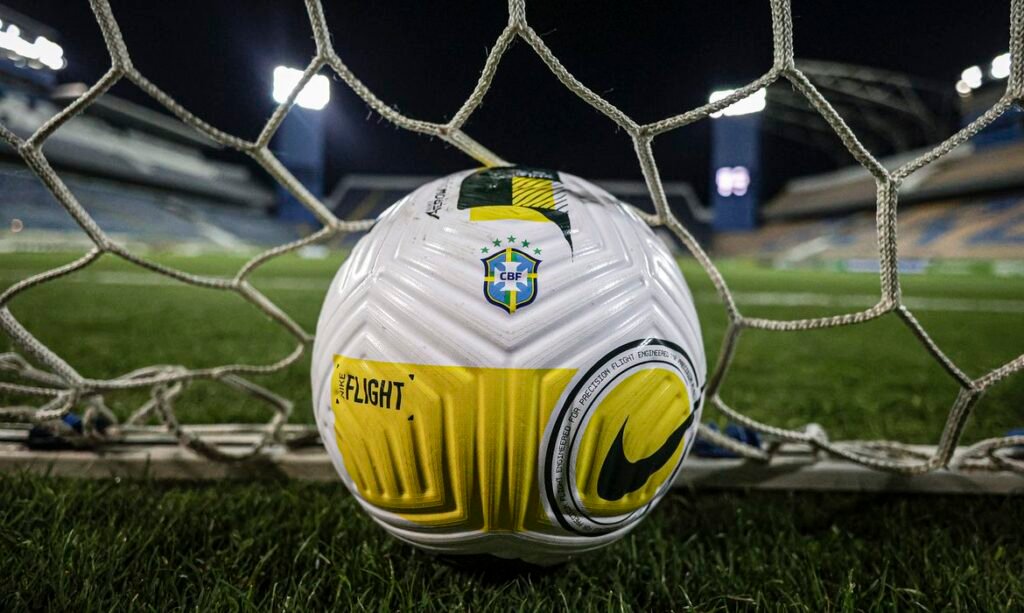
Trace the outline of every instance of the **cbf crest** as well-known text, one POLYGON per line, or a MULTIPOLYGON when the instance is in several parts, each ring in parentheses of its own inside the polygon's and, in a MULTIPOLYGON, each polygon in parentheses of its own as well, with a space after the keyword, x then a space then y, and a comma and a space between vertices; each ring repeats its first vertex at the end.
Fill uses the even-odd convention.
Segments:
MULTIPOLYGON (((523 249, 508 244, 502 247, 500 239, 494 239, 493 244, 496 249, 488 256, 481 259, 484 266, 484 275, 483 292, 487 301, 511 314, 533 303, 538 293, 538 271, 541 260, 535 256, 541 253, 539 248, 533 248, 533 255, 524 250, 530 246, 527 240, 520 241, 523 249)), ((515 243, 516 239, 510 236, 507 243, 515 243)), ((483 248, 482 252, 491 252, 492 248, 483 248)))

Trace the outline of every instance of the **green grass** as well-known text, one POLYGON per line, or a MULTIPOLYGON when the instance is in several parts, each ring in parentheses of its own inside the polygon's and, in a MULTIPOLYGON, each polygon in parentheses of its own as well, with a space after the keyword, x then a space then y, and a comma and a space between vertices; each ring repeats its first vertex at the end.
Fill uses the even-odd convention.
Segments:
MULTIPOLYGON (((896 317, 891 315, 859 326, 794 333, 745 330, 722 394, 727 402, 753 416, 781 426, 796 427, 813 420, 824 425, 835 438, 891 438, 920 443, 935 442, 956 392, 955 384, 896 317)), ((122 261, 108 258, 79 274, 32 290, 13 300, 12 311, 37 336, 86 376, 112 377, 153 362, 201 367, 237 362, 268 363, 290 352, 294 340, 236 294, 176 284, 134 285, 156 277, 122 261), (109 273, 132 273, 124 286, 93 281, 111 281, 109 273)), ((1024 314, 927 311, 917 313, 937 341, 970 375, 978 376, 1024 352, 1024 314)), ((879 292, 876 276, 804 271, 772 271, 741 262, 726 262, 721 266, 746 315, 777 318, 809 317, 839 313, 844 309, 816 307, 745 306, 744 293, 805 293, 870 297, 879 292)), ((253 282, 309 331, 313 331, 325 289, 342 258, 313 261, 291 257, 275 260, 256 274, 253 282)), ((1024 301, 1024 278, 922 276, 906 278, 905 293, 909 298, 954 297, 965 300, 1024 301)), ((188 422, 260 421, 267 411, 218 384, 200 382, 192 386, 179 403, 181 417, 188 422)), ((985 396, 965 435, 975 441, 1024 424, 1024 377, 1016 376, 998 385, 985 396)), ((718 352, 727 317, 704 273, 687 261, 683 266, 695 295, 710 365, 718 352)), ((307 358, 293 368, 259 381, 295 402, 294 423, 311 423, 307 358)), ((71 256, 19 254, 0 259, 0 284, 8 285, 24 274, 71 260, 71 256)), ((231 275, 244 261, 231 256, 163 257, 162 261, 196 273, 231 275)), ((146 396, 128 392, 110 398, 119 413, 125 415, 146 396)))
POLYGON ((1024 607, 1024 551, 1019 530, 1024 523, 1024 505, 1014 498, 921 498, 890 496, 672 493, 636 531, 611 547, 563 567, 531 572, 508 565, 454 567, 385 536, 338 486, 291 483, 232 483, 213 486, 120 482, 82 482, 31 477, 0 478, 0 597, 6 610, 248 609, 491 610, 723 610, 749 607, 814 611, 863 609, 997 611, 1024 607))
MULTIPOLYGON (((70 481, 20 475, 0 478, 0 599, 5 609, 226 608, 486 608, 639 610, 764 608, 1009 610, 1024 607, 1024 505, 1016 498, 675 493, 628 539, 600 553, 549 572, 517 573, 506 566, 490 572, 459 570, 394 541, 369 522, 339 485, 261 482, 216 485, 70 481)), ((836 438, 890 438, 923 443, 935 441, 957 388, 895 316, 858 326, 802 333, 744 332, 722 395, 731 405, 772 424, 793 427, 815 420, 836 438)), ((120 261, 106 259, 78 276, 31 290, 14 300, 11 310, 30 330, 87 376, 112 377, 152 362, 207 366, 239 361, 266 363, 289 352, 292 339, 236 295, 176 285, 109 284, 109 273, 142 272, 120 261)), ((803 271, 771 271, 740 261, 721 265, 746 315, 779 318, 809 317, 841 312, 850 308, 758 305, 750 300, 768 293, 870 297, 879 291, 875 276, 803 271)), ((981 374, 1024 352, 1024 313, 927 310, 916 313, 938 342, 972 377, 981 374)), ((254 282, 301 324, 312 331, 328 281, 341 260, 339 256, 318 262, 285 257, 258 271, 254 282)), ((905 278, 904 294, 909 298, 1024 302, 1024 279, 931 275, 905 278)), ((987 392, 967 428, 965 440, 978 440, 1024 424, 1024 376, 1017 374, 987 392)), ((214 383, 195 384, 179 402, 179 415, 187 422, 259 421, 264 410, 214 383)), ((691 262, 682 265, 696 297, 710 363, 718 352, 726 317, 706 278, 691 262)), ((258 381, 296 401, 293 422, 311 423, 307 362, 258 381)), ((0 256, 0 287, 74 256, 20 254, 0 256)), ((161 256, 161 260, 194 272, 231 275, 242 260, 226 256, 192 258, 161 256)), ((145 395, 136 391, 111 398, 116 411, 125 416, 145 395)))

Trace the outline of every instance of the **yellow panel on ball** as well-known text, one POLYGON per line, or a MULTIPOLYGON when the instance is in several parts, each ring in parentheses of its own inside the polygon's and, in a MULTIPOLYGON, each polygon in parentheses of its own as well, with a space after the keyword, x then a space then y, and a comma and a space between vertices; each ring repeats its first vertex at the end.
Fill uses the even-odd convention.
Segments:
POLYGON ((537 449, 550 415, 564 389, 575 373, 575 369, 507 369, 411 364, 354 359, 337 355, 332 380, 332 403, 338 447, 360 495, 366 502, 423 526, 455 528, 490 532, 536 530, 552 525, 540 504, 536 465, 537 449))

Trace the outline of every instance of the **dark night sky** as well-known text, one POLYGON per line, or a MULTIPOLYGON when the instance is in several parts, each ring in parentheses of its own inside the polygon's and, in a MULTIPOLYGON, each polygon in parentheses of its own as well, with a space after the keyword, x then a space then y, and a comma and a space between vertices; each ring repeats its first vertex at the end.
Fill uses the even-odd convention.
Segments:
MULTIPOLYGON (((712 89, 741 84, 769 68, 771 49, 768 1, 527 2, 530 22, 575 76, 640 121, 656 120, 702 103, 712 89)), ((274 65, 305 66, 314 49, 302 1, 180 0, 159 3, 116 0, 112 4, 138 68, 167 92, 212 124, 251 139, 274 107, 269 95, 274 65)), ((450 117, 472 88, 489 47, 506 21, 504 2, 324 1, 337 52, 383 100, 412 115, 437 121, 450 117)), ((1009 1, 869 0, 858 2, 793 1, 797 56, 898 70, 952 86, 964 66, 985 62, 1007 48, 1009 1)), ((507 158, 518 162, 567 170, 593 178, 638 178, 640 174, 629 139, 608 120, 573 97, 520 40, 506 56, 487 100, 467 126, 467 132, 507 158)), ((470 159, 441 142, 397 130, 379 118, 335 78, 328 112, 329 179, 347 172, 447 173, 473 164, 470 159)), ((61 73, 64 81, 94 81, 110 64, 86 0, 4 0, 6 5, 59 30, 70 65, 61 73)), ((702 122, 654 141, 661 170, 665 179, 690 180, 703 192, 707 176, 708 123, 702 122)), ((811 151, 768 140, 765 152, 783 175, 819 169, 824 162, 811 151)), ((114 93, 145 104, 146 98, 131 85, 120 84, 114 93)))

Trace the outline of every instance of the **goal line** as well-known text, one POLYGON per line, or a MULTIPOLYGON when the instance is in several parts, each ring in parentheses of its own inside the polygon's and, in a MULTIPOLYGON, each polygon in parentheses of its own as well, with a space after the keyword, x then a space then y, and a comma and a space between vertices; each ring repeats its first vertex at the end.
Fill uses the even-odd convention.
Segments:
MULTIPOLYGON (((87 449, 38 450, 25 445, 29 429, 25 424, 0 424, 0 474, 26 472, 51 476, 95 479, 122 478, 163 480, 211 481, 227 479, 284 479, 336 483, 338 477, 313 425, 284 425, 276 442, 265 447, 261 455, 241 462, 213 461, 181 445, 179 439, 160 426, 136 426, 123 429, 114 443, 87 449)), ((957 494, 1024 494, 1024 477, 1001 468, 979 445, 958 448, 949 467, 914 476, 878 471, 822 454, 806 444, 777 442, 767 461, 739 458, 711 458, 691 453, 673 486, 705 490, 740 489, 957 494)), ((186 426, 185 431, 228 452, 250 450, 267 431, 264 425, 214 424, 186 426)), ((1024 436, 1019 437, 1022 446, 1014 458, 1013 449, 1002 452, 1003 461, 1024 461, 1024 436)), ((922 458, 934 455, 935 446, 920 445, 907 447, 922 458)))

